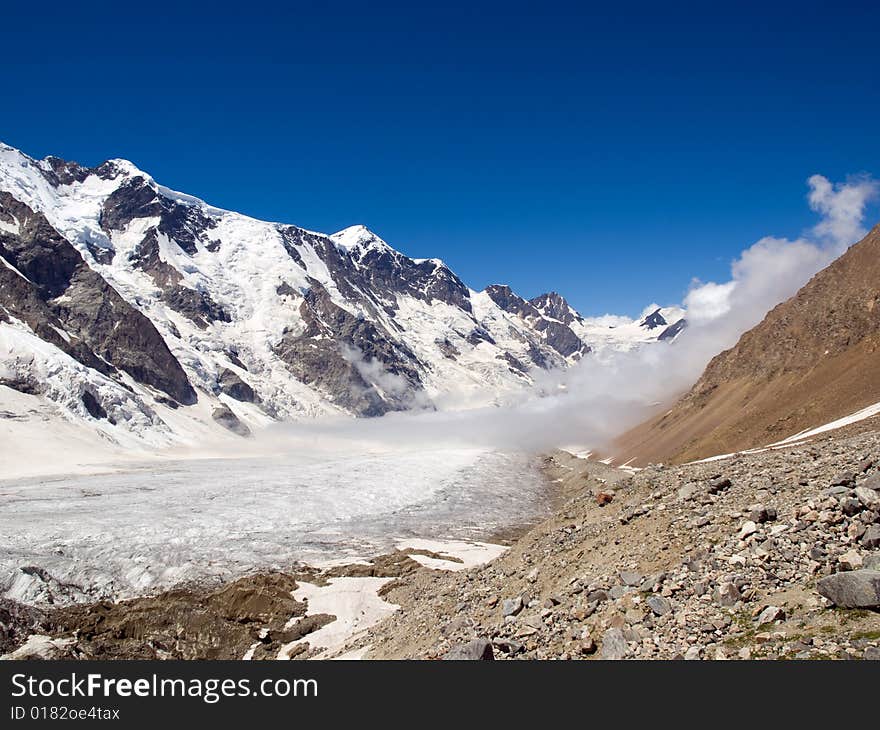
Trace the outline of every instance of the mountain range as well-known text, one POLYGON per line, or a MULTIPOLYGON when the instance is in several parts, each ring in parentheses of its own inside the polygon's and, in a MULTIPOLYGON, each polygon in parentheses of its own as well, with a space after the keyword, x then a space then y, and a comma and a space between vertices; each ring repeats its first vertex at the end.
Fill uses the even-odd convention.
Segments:
POLYGON ((554 291, 526 300, 504 284, 473 291, 439 259, 408 258, 361 225, 327 235, 286 224, 267 222, 218 208, 163 186, 127 160, 113 159, 91 168, 55 157, 36 160, 11 147, 0 144, 0 414, 23 434, 25 421, 38 423, 57 418, 116 444, 141 443, 155 446, 194 441, 216 432, 244 436, 273 421, 336 414, 371 416, 415 408, 452 408, 497 402, 503 395, 531 384, 537 371, 568 367, 583 358, 676 338, 686 323, 682 309, 651 307, 642 318, 584 318, 554 291))

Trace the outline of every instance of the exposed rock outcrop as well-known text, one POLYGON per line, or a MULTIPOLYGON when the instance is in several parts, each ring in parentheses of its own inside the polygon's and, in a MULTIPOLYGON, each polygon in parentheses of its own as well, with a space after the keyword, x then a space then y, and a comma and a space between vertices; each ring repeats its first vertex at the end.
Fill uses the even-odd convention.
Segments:
POLYGON ((212 411, 212 416, 213 420, 228 430, 240 436, 245 437, 250 436, 251 432, 248 426, 242 422, 230 408, 224 404, 221 404, 212 411))
POLYGON ((108 375, 118 369, 127 372, 136 380, 163 392, 180 403, 190 404, 196 401, 196 395, 185 373, 150 320, 130 305, 96 272, 89 267, 75 248, 51 226, 43 215, 35 212, 6 193, 0 192, 0 215, 17 222, 18 232, 0 231, 0 254, 9 266, 0 266, 0 303, 6 311, 27 323, 34 332, 87 366, 108 375))
POLYGON ((218 386, 221 392, 239 401, 253 403, 258 400, 253 388, 244 381, 233 371, 229 369, 224 369, 220 374, 218 381, 218 386))

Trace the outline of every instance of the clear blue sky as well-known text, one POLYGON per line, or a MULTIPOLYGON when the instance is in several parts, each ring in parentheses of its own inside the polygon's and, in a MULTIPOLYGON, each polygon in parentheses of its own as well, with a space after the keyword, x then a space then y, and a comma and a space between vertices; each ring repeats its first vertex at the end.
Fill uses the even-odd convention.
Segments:
POLYGON ((504 281, 526 296, 558 289, 586 314, 638 312, 649 301, 679 302, 691 278, 725 279, 730 259, 763 234, 796 236, 815 221, 805 202, 806 178, 817 171, 836 181, 853 172, 880 174, 880 13, 877 3, 596 3, 406 3, 250 2, 231 6, 122 3, 7 4, 3 9, 0 139, 38 158, 50 153, 92 165, 111 157, 127 157, 169 186, 252 215, 327 231, 362 222, 410 256, 444 258, 473 288, 504 281))

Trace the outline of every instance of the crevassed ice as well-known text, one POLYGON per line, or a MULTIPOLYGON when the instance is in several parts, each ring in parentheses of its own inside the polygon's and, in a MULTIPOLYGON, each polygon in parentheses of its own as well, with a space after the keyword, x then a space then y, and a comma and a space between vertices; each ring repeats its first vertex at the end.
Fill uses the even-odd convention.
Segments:
POLYGON ((194 579, 227 578, 259 568, 290 569, 297 561, 312 562, 348 556, 371 556, 392 548, 398 539, 409 537, 484 537, 490 530, 538 516, 546 510, 545 484, 534 463, 527 456, 470 450, 438 450, 346 455, 338 458, 314 457, 304 454, 279 458, 178 461, 107 474, 46 480, 37 478, 0 482, 0 588, 8 596, 39 603, 46 589, 23 575, 21 567, 39 566, 61 582, 75 584, 67 600, 104 596, 125 597, 194 579))

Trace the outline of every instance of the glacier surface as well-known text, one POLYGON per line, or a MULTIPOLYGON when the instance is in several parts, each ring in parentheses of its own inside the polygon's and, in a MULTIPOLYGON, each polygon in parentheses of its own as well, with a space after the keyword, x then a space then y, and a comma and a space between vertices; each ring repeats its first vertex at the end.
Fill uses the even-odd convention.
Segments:
POLYGON ((396 541, 410 537, 474 538, 546 513, 546 484, 533 458, 518 454, 472 449, 420 449, 338 455, 297 452, 275 458, 195 459, 133 466, 111 473, 50 478, 34 477, 0 481, 0 592, 13 599, 39 604, 135 596, 188 581, 226 579, 257 569, 291 569, 300 561, 312 564, 348 557, 368 557, 393 548, 396 541))

